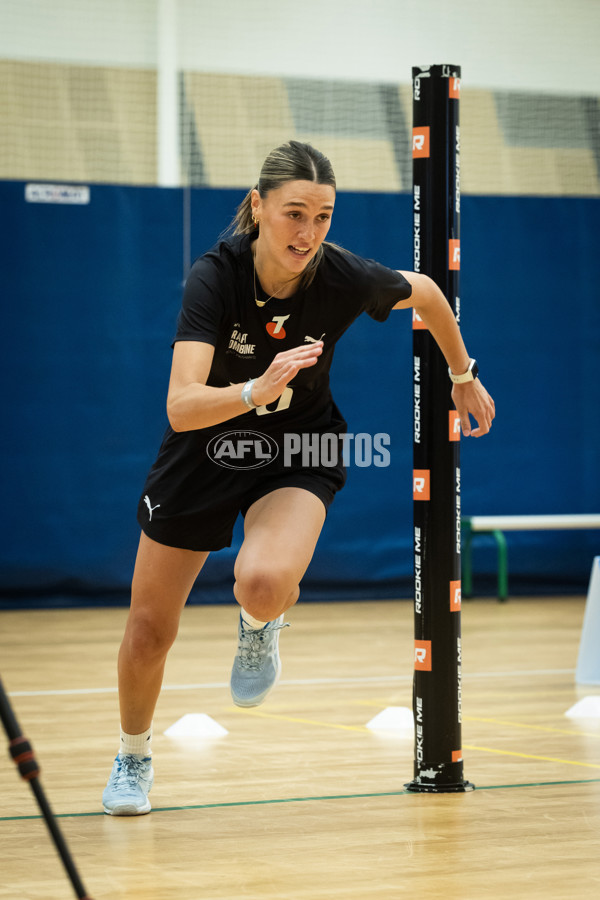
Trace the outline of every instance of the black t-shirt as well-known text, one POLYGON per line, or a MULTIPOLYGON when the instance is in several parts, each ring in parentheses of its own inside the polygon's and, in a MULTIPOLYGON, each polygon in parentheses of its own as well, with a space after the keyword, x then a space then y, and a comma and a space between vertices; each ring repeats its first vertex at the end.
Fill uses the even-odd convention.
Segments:
MULTIPOLYGON (((222 241, 193 264, 186 286, 174 341, 202 341, 216 347, 207 383, 218 388, 238 384, 263 374, 277 352, 323 338, 325 348, 316 365, 300 371, 275 402, 206 428, 176 433, 168 425, 156 460, 147 478, 145 491, 162 502, 159 517, 167 511, 163 497, 169 496, 169 516, 190 506, 191 498, 219 488, 221 475, 227 471, 210 460, 209 444, 227 432, 265 433, 281 449, 287 434, 342 434, 347 425, 332 399, 328 379, 335 343, 364 310, 375 320, 384 321, 395 304, 411 295, 411 286, 400 273, 330 245, 324 245, 324 254, 311 285, 286 299, 272 298, 261 308, 254 301, 253 259, 249 234, 222 241)), ((269 468, 271 473, 281 470, 284 454, 280 454, 269 468)), ((268 300, 256 279, 259 300, 268 300)), ((144 524, 148 517, 140 504, 144 524)), ((339 471, 337 478, 342 486, 343 474, 339 471)))
MULTIPOLYGON (((278 352, 323 338, 324 350, 315 366, 301 370, 275 402, 201 431, 205 440, 222 431, 224 426, 250 428, 277 435, 289 430, 320 430, 341 422, 329 389, 329 374, 336 342, 359 315, 365 311, 376 321, 385 321, 394 305, 411 294, 411 286, 400 273, 329 244, 323 244, 324 255, 310 286, 285 299, 272 298, 261 308, 254 301, 253 261, 250 235, 241 235, 222 241, 194 263, 186 284, 174 341, 202 341, 215 346, 215 352, 207 384, 216 387, 245 382, 262 374, 278 352)), ((267 299, 256 277, 257 297, 263 301, 267 299)))

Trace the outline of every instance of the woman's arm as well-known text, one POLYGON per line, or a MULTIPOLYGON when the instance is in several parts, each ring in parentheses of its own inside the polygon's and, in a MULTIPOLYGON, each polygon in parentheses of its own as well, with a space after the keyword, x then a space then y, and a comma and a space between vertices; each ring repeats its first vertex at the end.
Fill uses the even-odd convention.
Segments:
MULTIPOLYGON (((232 385, 228 387, 214 387, 206 385, 214 354, 214 347, 207 343, 192 341, 178 341, 174 346, 171 374, 167 400, 167 414, 173 431, 195 430, 224 422, 248 411, 248 407, 242 399, 241 394, 243 383, 232 385)), ((252 402, 258 406, 268 404, 278 399, 289 381, 293 379, 300 369, 314 365, 322 352, 323 342, 316 342, 277 354, 264 374, 255 380, 252 389, 252 402)))
MULTIPOLYGON (((466 372, 469 366, 470 359, 453 312, 443 293, 431 278, 419 273, 401 272, 413 287, 411 297, 396 304, 394 309, 414 308, 434 338, 453 373, 458 375, 466 372)), ((452 398, 459 415, 463 434, 478 437, 489 432, 495 413, 494 402, 477 377, 474 381, 461 384, 454 384, 452 391, 452 398), (478 427, 472 430, 469 415, 474 416, 478 427)))

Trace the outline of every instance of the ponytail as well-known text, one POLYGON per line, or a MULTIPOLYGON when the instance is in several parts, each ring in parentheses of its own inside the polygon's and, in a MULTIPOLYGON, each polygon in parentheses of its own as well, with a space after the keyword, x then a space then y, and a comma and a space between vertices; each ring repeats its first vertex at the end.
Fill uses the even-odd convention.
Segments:
POLYGON ((256 227, 252 219, 252 207, 251 202, 252 194, 252 190, 258 189, 258 185, 249 191, 240 204, 237 210, 232 224, 234 234, 247 234, 253 232, 256 227))

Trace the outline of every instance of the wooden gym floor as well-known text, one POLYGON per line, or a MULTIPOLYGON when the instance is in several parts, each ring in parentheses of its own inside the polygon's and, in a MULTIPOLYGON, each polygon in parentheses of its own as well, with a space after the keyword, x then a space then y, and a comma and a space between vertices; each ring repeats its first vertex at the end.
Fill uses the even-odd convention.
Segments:
MULTIPOLYGON (((231 705, 227 679, 236 642, 237 609, 233 606, 189 607, 184 614, 180 635, 170 657, 155 722, 153 812, 146 817, 116 818, 103 815, 100 799, 117 747, 118 724, 115 661, 127 610, 109 608, 0 612, 0 674, 23 732, 30 738, 42 769, 41 781, 89 895, 96 900, 395 900, 404 896, 424 900, 580 900, 600 897, 600 719, 566 719, 565 712, 583 697, 600 693, 600 687, 577 686, 573 680, 586 598, 475 600, 462 604, 465 777, 476 784, 475 792, 456 795, 407 794, 404 785, 413 773, 413 738, 372 733, 365 723, 388 706, 411 706, 413 625, 410 602, 298 604, 282 637, 283 680, 263 706, 246 712, 231 705), (176 742, 163 732, 186 713, 206 713, 229 731, 224 737, 176 742)), ((0 899, 57 900, 74 895, 30 789, 6 754, 0 765, 0 899)))

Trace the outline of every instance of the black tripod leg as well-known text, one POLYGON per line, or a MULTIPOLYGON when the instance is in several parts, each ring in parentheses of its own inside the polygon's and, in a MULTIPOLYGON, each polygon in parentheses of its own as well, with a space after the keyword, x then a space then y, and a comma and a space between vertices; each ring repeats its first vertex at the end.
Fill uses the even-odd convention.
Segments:
POLYGON ((30 742, 23 736, 0 679, 0 716, 9 741, 9 751, 23 779, 29 782, 73 887, 78 900, 90 900, 81 881, 67 846, 39 781, 39 769, 30 742))

